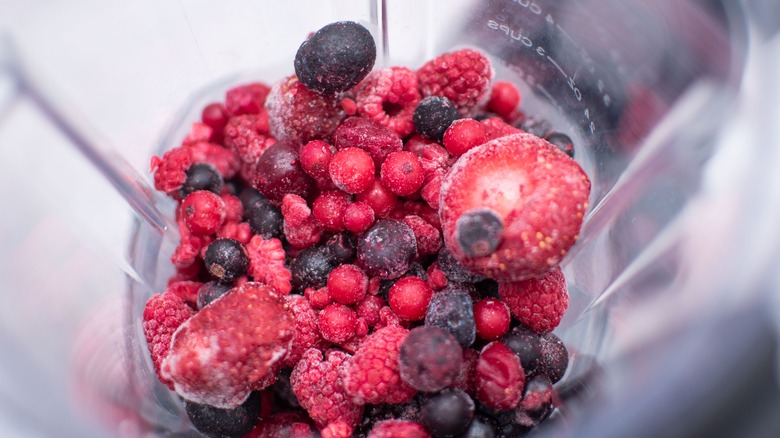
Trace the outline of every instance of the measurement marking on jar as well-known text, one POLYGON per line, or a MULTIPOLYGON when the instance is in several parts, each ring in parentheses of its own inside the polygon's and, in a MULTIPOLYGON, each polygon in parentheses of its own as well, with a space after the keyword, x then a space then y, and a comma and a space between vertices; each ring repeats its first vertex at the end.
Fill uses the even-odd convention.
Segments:
POLYGON ((550 63, 552 63, 560 72, 564 77, 564 78, 568 78, 569 77, 567 74, 561 67, 552 57, 548 56, 546 56, 546 57, 550 63))
MULTIPOLYGON (((568 38, 575 47, 579 48, 579 46, 577 42, 558 24, 557 23, 555 24, 557 28, 564 36, 568 38)), ((552 23, 552 19, 548 13, 548 22, 552 23)))
POLYGON ((541 85, 537 85, 537 89, 556 107, 559 109, 563 108, 558 104, 558 103, 556 99, 541 85))

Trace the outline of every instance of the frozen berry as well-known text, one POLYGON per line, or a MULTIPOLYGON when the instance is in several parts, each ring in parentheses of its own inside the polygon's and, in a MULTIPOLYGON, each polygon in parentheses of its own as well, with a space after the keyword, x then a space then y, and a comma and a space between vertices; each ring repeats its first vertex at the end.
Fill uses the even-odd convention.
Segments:
POLYGON ((355 335, 357 323, 357 317, 354 311, 346 305, 334 303, 327 306, 318 314, 318 328, 323 339, 336 344, 342 344, 352 339, 355 335))
POLYGON ((153 295, 146 303, 143 313, 142 327, 152 359, 155 371, 162 382, 172 388, 172 382, 162 377, 160 373, 160 368, 164 358, 168 355, 173 336, 178 327, 191 317, 194 312, 185 303, 180 296, 170 293, 153 295))
POLYGON ((312 140, 328 140, 337 128, 346 115, 340 104, 340 99, 336 96, 325 96, 308 89, 293 75, 274 85, 266 101, 270 133, 280 141, 289 140, 304 144, 312 140))
POLYGON ((421 278, 414 276, 407 276, 396 281, 389 290, 388 295, 388 304, 398 316, 404 319, 412 321, 422 320, 425 316, 429 302, 430 302, 433 292, 429 285, 421 278))
POLYGON ((203 190, 198 190, 187 195, 182 202, 181 207, 184 222, 193 234, 200 235, 209 235, 217 232, 225 220, 226 216, 225 204, 221 197, 209 191, 203 190))
POLYGON ((215 279, 223 283, 231 283, 246 273, 249 263, 245 248, 238 242, 234 240, 221 238, 214 241, 207 247, 204 257, 204 261, 206 268, 215 279))
POLYGON ((244 115, 234 116, 229 119, 224 129, 224 137, 223 141, 226 148, 234 152, 246 166, 250 168, 254 166, 262 154, 272 145, 276 142, 276 139, 268 135, 267 128, 263 126, 263 120, 261 116, 257 114, 246 114, 244 115))
POLYGON ((343 222, 344 211, 351 201, 349 195, 339 190, 324 191, 316 198, 312 204, 312 214, 325 230, 332 232, 338 232, 344 229, 343 222))
POLYGON ((382 183, 393 192, 401 196, 407 196, 412 194, 419 190, 423 183, 424 177, 423 170, 416 155, 414 153, 406 151, 399 151, 389 154, 382 164, 380 173, 382 183))
POLYGON ((253 185, 273 204, 280 205, 285 194, 292 193, 307 199, 310 192, 314 187, 314 181, 301 169, 298 152, 299 144, 288 141, 280 141, 267 149, 260 157, 255 170, 253 185))
POLYGON ((438 292, 431 298, 425 318, 425 325, 430 326, 443 328, 453 334, 463 348, 470 346, 475 341, 476 331, 473 309, 472 299, 466 292, 456 289, 446 290, 438 292))
POLYGON ((503 221, 496 212, 488 208, 477 208, 466 212, 461 215, 456 222, 455 227, 455 236, 464 254, 468 257, 483 257, 492 254, 498 246, 502 238, 503 228, 503 221))
POLYGON ((380 309, 386 305, 385 301, 380 297, 373 295, 366 295, 355 305, 355 310, 358 317, 364 319, 369 326, 373 327, 378 323, 380 318, 379 313, 380 309))
POLYGON ((211 281, 203 284, 198 290, 197 303, 198 311, 216 299, 228 292, 231 288, 231 286, 215 281, 211 281))
POLYGON ((569 298, 565 279, 560 267, 556 267, 543 275, 516 282, 505 282, 499 283, 499 293, 502 299, 508 307, 513 316, 519 320, 523 325, 541 334, 552 331, 560 322, 568 306, 569 298))
POLYGON ((292 275, 285 265, 285 252, 282 247, 282 243, 279 239, 273 238, 265 239, 259 235, 254 235, 246 246, 246 250, 250 263, 247 271, 252 277, 254 281, 262 283, 273 288, 281 294, 285 295, 290 293, 292 289, 291 281, 292 275))
POLYGON ((570 157, 574 158, 574 146, 572 141, 570 137, 565 134, 558 132, 552 132, 545 135, 544 139, 558 148, 564 152, 570 157))
POLYGON ((442 245, 441 235, 438 229, 420 217, 415 215, 408 215, 403 218, 403 222, 407 224, 413 231, 416 238, 418 253, 422 256, 433 254, 437 254, 442 245))
POLYGON ((327 240, 324 245, 328 255, 334 265, 338 265, 351 262, 356 257, 356 239, 352 234, 344 232, 334 235, 327 240))
POLYGON ((241 193, 240 197, 244 210, 244 215, 251 228, 252 232, 260 235, 266 238, 280 237, 282 233, 283 221, 283 216, 279 208, 273 205, 255 189, 247 188, 241 193))
POLYGON ((477 334, 481 338, 488 341, 495 340, 506 334, 510 327, 511 317, 509 310, 503 302, 494 298, 487 298, 474 303, 474 312, 477 334))
POLYGON ((499 341, 494 341, 482 349, 476 368, 476 397, 483 403, 493 409, 504 410, 514 408, 520 400, 525 381, 525 375, 518 357, 505 345, 499 341))
POLYGON ((270 89, 267 85, 260 83, 251 83, 249 84, 237 86, 227 91, 225 102, 225 107, 228 113, 232 116, 247 114, 258 114, 263 108, 266 98, 269 93, 270 89))
POLYGON ((422 405, 420 416, 421 421, 434 438, 443 438, 461 436, 468 428, 474 416, 475 405, 470 396, 460 389, 450 388, 428 398, 422 405))
POLYGON ((481 123, 473 119, 465 118, 454 121, 445 132, 442 140, 443 144, 449 153, 457 157, 463 154, 474 147, 482 144, 487 141, 487 135, 485 130, 481 123))
POLYGON ((517 326, 507 334, 501 338, 501 342, 510 348, 520 359, 524 370, 527 375, 532 375, 536 374, 542 355, 540 336, 533 331, 522 326, 517 326))
POLYGON ((186 172, 186 178, 181 188, 181 196, 185 197, 191 193, 200 190, 206 190, 216 194, 220 194, 223 186, 223 179, 219 172, 214 167, 209 164, 203 163, 196 163, 189 167, 186 172))
POLYGON ((413 421, 397 420, 387 420, 375 424, 366 438, 395 438, 399 437, 408 438, 431 438, 430 434, 425 430, 424 426, 419 423, 413 421))
POLYGON ((290 263, 290 270, 292 274, 292 279, 293 285, 296 290, 302 290, 309 287, 318 288, 325 286, 327 281, 328 276, 335 266, 333 264, 326 248, 319 246, 305 249, 298 254, 290 263))
POLYGON ((168 151, 161 157, 153 156, 150 163, 151 170, 154 174, 154 185, 155 189, 163 192, 177 199, 181 197, 180 190, 187 177, 186 171, 193 165, 193 158, 189 148, 179 147, 168 151))
POLYGON ((350 117, 345 120, 333 134, 333 144, 337 150, 353 147, 361 148, 367 151, 374 160, 375 168, 380 168, 382 163, 390 153, 402 150, 403 146, 402 140, 395 132, 368 119, 360 117, 350 117))
POLYGON ((553 409, 553 393, 554 391, 552 383, 548 377, 544 375, 540 375, 529 379, 526 383, 523 398, 521 399, 516 417, 517 422, 526 427, 532 427, 538 424, 549 416, 553 409))
POLYGON ((284 366, 294 366, 309 348, 319 348, 323 342, 317 324, 317 312, 312 306, 307 298, 301 295, 291 294, 285 297, 285 303, 290 311, 295 323, 295 332, 288 355, 284 360, 284 366))
POLYGON ((452 102, 448 98, 437 96, 431 96, 421 100, 414 112, 413 119, 416 131, 429 139, 441 141, 446 131, 453 122, 460 117, 460 115, 452 102))
POLYGON ((552 126, 549 121, 535 116, 526 117, 516 125, 520 129, 530 134, 534 135, 538 137, 544 137, 552 131, 552 126))
POLYGON ((343 222, 345 228, 352 233, 359 234, 368 229, 374 223, 374 211, 369 204, 361 202, 354 202, 346 207, 344 211, 343 222))
POLYGON ((459 283, 474 283, 483 280, 484 277, 467 269, 453 256, 452 252, 447 249, 446 246, 442 246, 438 254, 438 259, 439 267, 446 276, 448 280, 459 283))
POLYGON ((414 129, 412 118, 414 110, 421 99, 418 89, 417 75, 409 69, 404 67, 391 67, 372 71, 359 86, 356 95, 357 110, 361 116, 368 118, 395 131, 399 136, 404 137, 411 133, 414 129))
POLYGON ((545 141, 529 134, 515 134, 488 142, 472 149, 458 159, 442 183, 440 212, 445 243, 459 261, 469 269, 500 281, 516 281, 540 275, 557 265, 576 240, 588 205, 590 182, 582 169, 575 161, 545 141), (470 257, 459 241, 457 222, 462 214, 478 208, 490 208, 502 219, 504 232, 498 247, 490 255, 470 257))
POLYGON ((369 205, 372 209, 376 218, 381 218, 385 217, 395 208, 398 203, 397 197, 394 193, 384 186, 379 178, 376 178, 368 189, 360 193, 355 196, 355 201, 369 205))
POLYGON ((356 266, 351 264, 345 264, 336 267, 328 276, 327 282, 327 286, 333 300, 342 304, 354 304, 361 300, 367 293, 368 285, 368 278, 362 270, 356 266))
POLYGON ((521 96, 516 86, 510 82, 506 81, 497 81, 493 84, 488 103, 486 109, 500 116, 505 119, 508 119, 519 105, 521 100, 521 96))
POLYGON ((362 149, 355 147, 349 147, 340 150, 333 156, 328 167, 330 176, 335 185, 340 189, 351 194, 359 193, 369 188, 374 179, 375 169, 374 161, 369 153, 362 149))
POLYGON ((221 409, 208 405, 185 401, 185 410, 190 420, 198 431, 209 437, 232 438, 241 438, 252 430, 260 418, 262 397, 259 392, 253 392, 246 401, 239 406, 231 409, 221 409))
POLYGON ((490 421, 483 417, 475 417, 471 422, 465 434, 463 434, 461 438, 495 438, 500 435, 496 434, 495 425, 490 421))
POLYGON ((401 378, 415 389, 426 392, 436 392, 454 383, 460 372, 463 357, 462 350, 456 339, 447 331, 438 327, 422 326, 410 331, 401 345, 399 355, 399 367, 401 378))
POLYGON ((203 123, 210 127, 216 132, 221 133, 227 123, 229 117, 226 109, 224 105, 220 103, 212 103, 204 107, 201 115, 201 119, 203 123))
POLYGON ((480 52, 469 48, 439 55, 425 64, 418 71, 418 82, 423 96, 442 96, 451 100, 462 114, 467 115, 471 112, 482 102, 487 99, 493 73, 490 61, 480 52))
POLYGON ((564 375, 568 366, 569 358, 568 352, 562 340, 556 335, 552 333, 548 333, 541 336, 541 356, 539 366, 539 372, 549 377, 553 383, 558 382, 564 375))
POLYGON ((409 226, 402 222, 393 220, 379 220, 358 240, 358 265, 362 267, 369 276, 387 279, 397 278, 408 269, 416 255, 416 240, 413 232, 409 226))
POLYGON ((349 21, 342 21, 326 25, 301 44, 296 54, 294 64, 296 74, 300 81, 309 89, 320 93, 329 95, 348 90, 358 84, 372 70, 376 57, 376 47, 372 36, 368 30, 360 24, 349 21))
POLYGON ((330 145, 322 140, 312 140, 304 145, 300 151, 300 156, 301 166, 305 172, 320 183, 330 180, 329 171, 329 164, 332 158, 333 154, 330 149, 330 145))

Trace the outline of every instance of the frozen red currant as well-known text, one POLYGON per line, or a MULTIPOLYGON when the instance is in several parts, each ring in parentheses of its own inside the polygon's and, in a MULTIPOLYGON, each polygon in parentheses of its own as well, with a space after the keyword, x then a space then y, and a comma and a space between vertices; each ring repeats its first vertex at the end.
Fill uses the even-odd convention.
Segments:
POLYGON ((417 157, 414 153, 407 151, 399 151, 389 154, 382 164, 380 173, 382 183, 390 190, 398 195, 405 196, 413 194, 422 186, 424 179, 424 175, 423 170, 417 157))
POLYGON ((333 155, 329 144, 321 140, 312 140, 304 145, 301 149, 300 156, 301 166, 306 173, 318 182, 328 181, 330 179, 329 170, 329 165, 333 155))
POLYGON ((397 315, 404 319, 414 321, 423 319, 426 314, 427 308, 433 294, 433 292, 429 285, 421 278, 414 276, 408 276, 400 279, 393 284, 388 293, 388 301, 391 308, 397 315))
POLYGON ((369 153, 362 149, 354 147, 350 147, 338 151, 331 160, 328 167, 330 176, 337 187, 346 192, 353 194, 361 192, 369 188, 374 179, 375 169, 374 161, 369 153))
POLYGON ((508 119, 520 103, 521 96, 515 85, 507 81, 496 81, 493 85, 490 96, 490 99, 487 106, 487 110, 492 112, 500 116, 505 119, 508 119))
POLYGON ((369 205, 374 211, 375 217, 380 218, 385 217, 394 209, 398 202, 397 196, 384 185, 379 178, 375 178, 369 188, 364 191, 359 193, 355 196, 355 200, 369 205))
POLYGON ((336 267, 328 276, 327 283, 327 287, 333 300, 342 304, 354 304, 361 300, 366 294, 368 289, 368 277, 360 268, 352 264, 346 264, 336 267))
POLYGON ((493 298, 486 298, 479 301, 474 304, 474 312, 477 334, 480 338, 488 341, 495 340, 507 333, 510 327, 511 317, 508 307, 500 300, 493 298))
POLYGON ((336 190, 324 192, 316 198, 312 205, 312 214, 317 220, 327 231, 336 232, 340 231, 344 229, 343 218, 345 210, 350 203, 350 196, 342 191, 336 190))
POLYGON ((472 148, 487 142, 487 134, 482 124, 474 119, 467 118, 454 121, 444 133, 443 144, 449 153, 455 156, 460 156, 472 148))
POLYGON ((370 205, 362 202, 354 202, 345 208, 344 212, 343 221, 344 227, 349 231, 356 234, 364 232, 373 224, 375 216, 374 211, 370 205))
POLYGON ((339 344, 349 341, 355 334, 357 323, 357 317, 354 311, 346 305, 334 303, 327 306, 320 313, 318 319, 318 327, 323 338, 328 341, 339 344))

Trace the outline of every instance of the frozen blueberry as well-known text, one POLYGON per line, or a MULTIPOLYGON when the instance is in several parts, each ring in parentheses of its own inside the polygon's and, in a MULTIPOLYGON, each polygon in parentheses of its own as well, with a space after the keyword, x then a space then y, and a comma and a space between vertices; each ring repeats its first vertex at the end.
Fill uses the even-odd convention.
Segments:
POLYGON ((542 334, 540 339, 541 343, 541 357, 539 363, 539 372, 548 376, 553 383, 558 382, 564 375, 568 366, 569 357, 568 352, 562 340, 556 335, 552 333, 542 334))
POLYGON ((204 262, 207 269, 212 276, 219 282, 229 284, 245 274, 249 265, 249 261, 245 249, 241 243, 235 240, 227 238, 221 238, 213 241, 207 248, 204 257, 204 262))
POLYGON ((430 96, 423 99, 416 108, 413 114, 413 121, 416 131, 427 138, 441 142, 444 134, 447 129, 460 115, 454 104, 448 98, 437 96, 430 96))
POLYGON ((400 346, 399 357, 399 370, 402 380, 416 389, 426 392, 436 392, 452 384, 460 373, 463 355, 461 346, 450 332, 442 328, 431 326, 422 326, 411 330, 400 346))
POLYGON ((456 222, 456 226, 455 235, 462 250, 469 257, 483 257, 491 254, 495 251, 501 240, 503 231, 503 222, 498 213, 491 209, 487 208, 481 208, 468 211, 462 214, 456 222))
POLYGON ((244 208, 244 216, 254 234, 259 234, 265 239, 282 236, 283 227, 283 216, 279 208, 273 205, 259 192, 253 188, 246 188, 240 195, 240 199, 244 208))
POLYGON ((320 288, 326 285, 328 275, 335 267, 326 248, 322 246, 318 246, 305 249, 294 258, 290 265, 290 270, 292 274, 292 282, 295 289, 302 291, 306 288, 310 287, 315 288, 320 288))
POLYGON ((500 340, 520 358, 522 366, 526 376, 534 375, 538 369, 542 353, 540 336, 531 330, 522 326, 516 326, 500 340))
POLYGON ((326 95, 330 95, 348 90, 358 84, 372 70, 376 57, 376 46, 372 36, 368 30, 360 24, 349 21, 342 21, 326 25, 301 44, 296 54, 294 62, 295 72, 300 82, 310 90, 326 95))
POLYGON ((476 327, 473 310, 473 305, 471 297, 465 292, 460 290, 455 289, 444 292, 440 292, 434 295, 430 301, 425 319, 425 325, 442 328, 448 331, 455 336, 461 346, 465 348, 473 344, 476 336, 476 327))
POLYGON ((481 415, 476 417, 471 422, 468 429, 462 437, 463 438, 495 438, 497 437, 493 421, 481 415))
POLYGON ((349 263, 356 257, 356 239, 353 233, 344 232, 334 235, 324 244, 334 265, 349 263))
POLYGON ((403 222, 388 219, 378 221, 359 239, 357 247, 358 258, 358 265, 362 267, 369 276, 385 279, 397 278, 408 270, 417 253, 416 238, 411 228, 403 222))
POLYGON ((546 120, 538 117, 530 116, 532 117, 526 117, 516 125, 516 127, 526 132, 539 137, 543 137, 550 132, 552 128, 550 123, 546 120))
POLYGON ((474 417, 475 404, 469 395, 459 388, 448 388, 429 398, 423 403, 420 415, 421 421, 431 434, 433 438, 461 436, 466 431, 474 417))
POLYGON ((438 254, 439 267, 444 273, 448 280, 459 283, 476 283, 486 278, 470 271, 458 262, 450 251, 443 245, 438 254))
POLYGON ((190 420, 197 430, 209 437, 229 438, 242 437, 250 432, 258 422, 260 415, 262 398, 259 392, 253 392, 245 402, 236 408, 232 409, 222 409, 207 405, 190 402, 185 402, 185 409, 190 420))
POLYGON ((566 153, 570 157, 574 158, 574 148, 573 143, 570 137, 565 134, 558 132, 552 132, 547 134, 544 138, 546 140, 550 143, 557 147, 562 151, 566 153))
POLYGON ((199 310, 226 293, 232 288, 230 284, 225 284, 215 281, 211 281, 203 284, 198 290, 197 303, 197 307, 199 310))
POLYGON ((211 165, 204 163, 195 163, 186 172, 186 178, 184 183, 180 190, 182 198, 195 191, 202 190, 207 190, 217 194, 221 193, 224 182, 220 173, 211 165))

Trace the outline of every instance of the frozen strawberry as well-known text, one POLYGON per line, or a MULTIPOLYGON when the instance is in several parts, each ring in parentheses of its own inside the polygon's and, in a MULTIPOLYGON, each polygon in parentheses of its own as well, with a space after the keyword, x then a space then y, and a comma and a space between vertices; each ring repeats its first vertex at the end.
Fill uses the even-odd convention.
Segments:
POLYGON ((306 410, 319 428, 323 428, 331 422, 343 421, 352 427, 356 426, 362 416, 363 406, 353 403, 350 397, 346 394, 339 378, 340 372, 346 365, 351 357, 346 353, 335 350, 328 351, 324 361, 322 352, 316 349, 308 349, 293 370, 290 379, 292 389, 302 407, 306 410))
POLYGON ((341 121, 346 115, 341 107, 339 98, 335 96, 327 96, 309 90, 293 75, 281 81, 273 86, 265 102, 269 117, 270 133, 279 140, 293 140, 303 144, 313 140, 328 140, 341 121))
POLYGON ((441 55, 424 64, 417 72, 420 90, 423 96, 442 96, 452 101, 461 113, 466 116, 481 103, 488 100, 493 72, 490 61, 480 52, 470 49, 464 49, 441 55))
POLYGON ((492 117, 479 122, 486 134, 487 140, 493 140, 497 138, 524 132, 523 130, 514 127, 508 124, 502 119, 499 117, 492 117))
POLYGON ((289 270, 284 266, 285 256, 285 251, 283 250, 281 241, 275 238, 265 239, 259 235, 255 235, 250 241, 246 248, 250 263, 248 272, 256 281, 270 286, 283 295, 289 294, 292 289, 291 280, 292 276, 289 270))
POLYGON ((257 283, 248 283, 232 290, 207 306, 179 327, 174 334, 170 351, 161 364, 161 377, 173 382, 176 392, 187 400, 222 408, 233 408, 241 404, 249 395, 251 391, 261 389, 272 382, 282 360, 288 351, 295 332, 293 317, 285 306, 282 296, 270 287, 257 283))
POLYGON ((163 377, 160 373, 161 364, 170 351, 172 338, 176 330, 193 315, 194 311, 177 295, 172 293, 165 293, 152 296, 147 302, 144 309, 142 326, 151 355, 155 371, 162 382, 173 389, 173 383, 167 378, 163 377))
POLYGON ((559 266, 555 267, 543 275, 516 282, 505 282, 499 283, 498 292, 514 317, 527 327, 539 334, 550 332, 559 324, 568 305, 569 297, 564 276, 559 266))
POLYGON ((458 159, 442 182, 440 214, 445 244, 460 263, 474 272, 502 281, 517 281, 543 274, 558 264, 576 240, 588 205, 590 182, 582 168, 573 160, 554 146, 539 138, 529 134, 516 134, 491 141, 472 149, 458 159))

